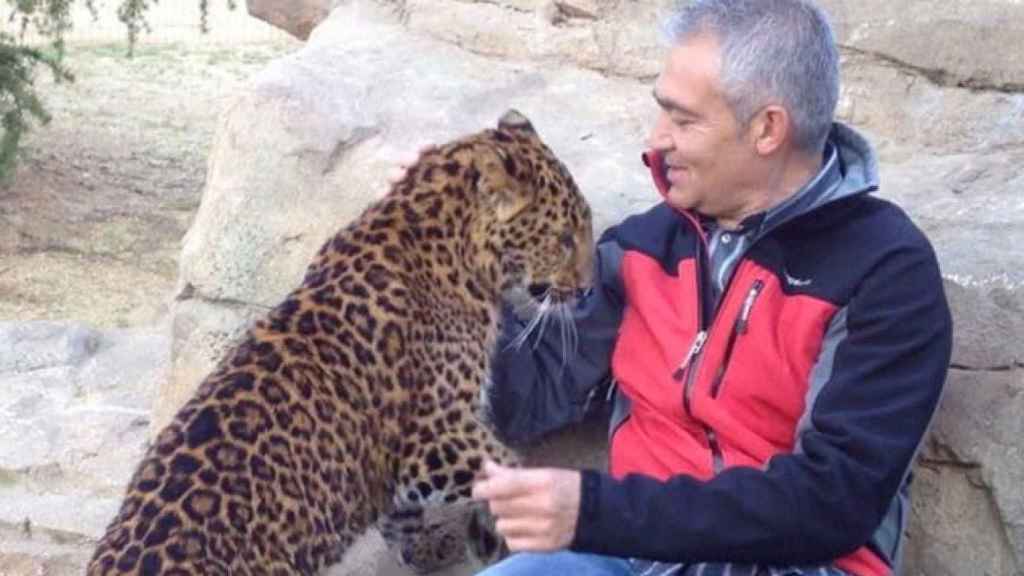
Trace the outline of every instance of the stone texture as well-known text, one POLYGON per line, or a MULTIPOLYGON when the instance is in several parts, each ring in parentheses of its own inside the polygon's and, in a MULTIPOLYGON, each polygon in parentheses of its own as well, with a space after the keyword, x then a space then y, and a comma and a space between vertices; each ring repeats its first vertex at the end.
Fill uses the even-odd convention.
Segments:
POLYGON ((1024 352, 1021 345, 1021 336, 1024 332, 1024 289, 1008 287, 997 281, 981 285, 962 285, 954 281, 947 281, 945 287, 952 309, 955 323, 953 365, 968 369, 1007 369, 1024 367, 1024 352))
POLYGON ((152 397, 166 377, 170 337, 162 327, 96 331, 78 324, 48 322, 0 323, 0 447, 0 569, 0 574, 79 574, 94 542, 117 511, 125 485, 145 449, 152 397))
MULTIPOLYGON (((882 151, 882 196, 894 200, 904 207, 929 237, 938 253, 955 322, 953 366, 978 369, 1003 369, 1024 365, 1024 348, 1019 344, 1024 328, 1024 272, 1019 248, 1024 242, 1024 203, 1020 192, 1024 187, 1024 176, 1011 168, 1024 160, 1024 146, 997 147, 989 153, 973 153, 933 151, 925 145, 915 154, 890 145, 882 151)), ((1018 123, 1018 130, 1024 129, 1023 120, 1018 123)))
POLYGON ((169 372, 169 378, 155 391, 156 399, 153 404, 150 435, 155 436, 170 420, 179 407, 186 402, 195 386, 174 386, 173 382, 186 382, 198 384, 215 366, 226 350, 241 334, 244 330, 265 308, 258 305, 227 304, 223 301, 216 303, 192 298, 179 301, 175 305, 170 330, 172 343, 168 351, 173 360, 169 372))
POLYGON ((251 15, 289 33, 301 40, 306 40, 314 28, 328 16, 333 4, 332 0, 303 0, 299 2, 282 2, 274 0, 246 0, 247 11, 251 15))
POLYGON ((1024 573, 1024 491, 1024 448, 1021 443, 1024 432, 1024 369, 987 372, 952 370, 941 410, 916 471, 911 527, 912 540, 908 555, 908 575, 936 576, 974 574, 1017 576, 1024 573))
POLYGON ((43 322, 20 324, 9 322, 0 322, 0 372, 27 372, 77 364, 88 358, 98 347, 98 333, 90 328, 79 325, 66 326, 56 323, 43 322))
MULTIPOLYGON (((886 153, 892 160, 905 161, 921 153, 951 156, 955 161, 957 155, 974 156, 981 151, 1009 153, 1019 152, 1022 141, 1019 127, 1024 118, 1024 94, 995 91, 977 91, 935 84, 912 70, 892 66, 884 60, 866 55, 845 53, 843 57, 844 83, 842 87, 839 114, 846 121, 871 130, 878 138, 886 153)), ((971 173, 957 174, 958 180, 970 179, 971 173)))
POLYGON ((1024 4, 1014 0, 980 0, 976 1, 918 0, 899 2, 840 0, 821 0, 821 4, 828 10, 842 44, 849 49, 874 55, 896 66, 910 67, 914 73, 923 73, 933 80, 948 85, 1019 92, 1024 84, 1024 4))
POLYGON ((598 71, 610 76, 650 78, 659 73, 660 39, 657 27, 672 0, 651 0, 640 2, 625 0, 554 0, 540 1, 518 0, 483 1, 437 0, 406 0, 402 5, 402 15, 409 29, 420 32, 479 54, 521 60, 546 61, 598 71))

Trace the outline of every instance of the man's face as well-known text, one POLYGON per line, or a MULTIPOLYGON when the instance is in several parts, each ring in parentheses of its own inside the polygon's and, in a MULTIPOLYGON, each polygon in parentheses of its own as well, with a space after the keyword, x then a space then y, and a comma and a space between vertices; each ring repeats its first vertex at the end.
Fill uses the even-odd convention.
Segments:
POLYGON ((747 139, 747 131, 734 116, 720 90, 720 60, 718 43, 711 35, 701 34, 675 46, 670 52, 664 69, 656 81, 654 95, 661 109, 649 139, 649 145, 663 154, 670 186, 667 202, 677 209, 690 209, 713 218, 728 220, 742 209, 744 199, 749 197, 749 184, 755 164, 754 146, 747 139))

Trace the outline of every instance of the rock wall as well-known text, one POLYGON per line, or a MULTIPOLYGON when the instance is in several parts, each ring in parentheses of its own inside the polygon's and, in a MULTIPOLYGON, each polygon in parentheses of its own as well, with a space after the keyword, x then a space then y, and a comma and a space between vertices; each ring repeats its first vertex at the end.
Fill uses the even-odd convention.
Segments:
POLYGON ((126 483, 144 452, 154 392, 167 378, 169 339, 161 327, 123 329, 101 332, 80 324, 49 322, 16 323, 0 321, 0 575, 45 574, 81 574, 93 544, 117 511, 126 483))
MULTIPOLYGON (((172 380, 157 407, 156 424, 162 422, 211 364, 215 342, 291 288, 318 242, 384 189, 380 176, 401 152, 488 125, 508 106, 524 111, 570 168, 595 207, 599 229, 655 200, 636 157, 655 110, 647 93, 660 65, 661 46, 657 26, 670 1, 586 0, 428 0, 344 3, 316 30, 306 48, 258 76, 226 119, 213 154, 204 202, 183 252, 176 326, 189 325, 176 336, 172 380)), ((1024 504, 1021 420, 1024 356, 1018 343, 1024 331, 1024 277, 1019 247, 1024 240, 1024 176, 1016 168, 1024 158, 1024 7, 1011 1, 891 3, 826 1, 842 50, 844 79, 839 115, 873 137, 882 158, 883 196, 899 201, 932 239, 939 254, 956 320, 956 349, 945 402, 918 465, 905 574, 1016 574, 1024 572, 1024 504)))

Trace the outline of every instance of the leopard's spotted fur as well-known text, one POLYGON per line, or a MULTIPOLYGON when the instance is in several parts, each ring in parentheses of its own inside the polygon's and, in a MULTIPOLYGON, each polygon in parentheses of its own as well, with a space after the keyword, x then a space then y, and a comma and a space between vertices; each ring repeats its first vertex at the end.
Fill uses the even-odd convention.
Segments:
MULTIPOLYGON (((497 333, 503 295, 530 285, 546 284, 556 296, 567 297, 590 282, 592 245, 590 211, 568 172, 541 141, 526 118, 512 110, 501 118, 497 128, 456 140, 424 155, 382 200, 324 244, 309 267, 302 284, 247 333, 157 437, 132 478, 120 510, 99 543, 87 571, 91 574, 313 574, 338 560, 356 537, 377 521, 405 561, 420 570, 432 569, 459 558, 458 533, 440 546, 422 546, 432 507, 466 505, 472 480, 485 458, 513 464, 517 456, 496 440, 486 421, 482 399, 497 333)), ((483 530, 476 546, 490 553, 495 544, 483 530)))

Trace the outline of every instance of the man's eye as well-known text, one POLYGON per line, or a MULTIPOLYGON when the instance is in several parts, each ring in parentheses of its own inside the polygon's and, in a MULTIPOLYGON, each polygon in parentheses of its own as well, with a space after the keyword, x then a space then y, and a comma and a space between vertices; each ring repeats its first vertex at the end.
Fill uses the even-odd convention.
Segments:
POLYGON ((672 123, 679 127, 685 127, 691 124, 692 122, 691 118, 677 117, 672 117, 672 123))

